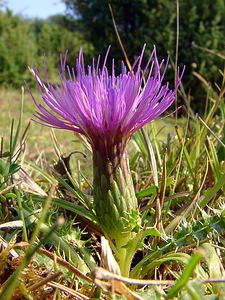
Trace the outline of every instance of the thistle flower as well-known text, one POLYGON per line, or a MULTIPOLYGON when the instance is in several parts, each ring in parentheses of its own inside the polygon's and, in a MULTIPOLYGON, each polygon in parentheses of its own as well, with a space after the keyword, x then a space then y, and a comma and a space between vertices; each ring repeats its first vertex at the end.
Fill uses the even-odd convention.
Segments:
POLYGON ((83 54, 81 49, 76 64, 76 72, 66 66, 66 56, 61 58, 61 88, 56 84, 50 84, 45 69, 46 85, 42 80, 36 68, 33 71, 40 94, 44 102, 45 106, 33 99, 38 109, 35 115, 37 121, 45 125, 77 132, 85 136, 91 145, 93 152, 94 198, 94 205, 97 217, 104 232, 115 241, 116 245, 122 247, 131 238, 131 234, 135 232, 138 221, 137 204, 128 161, 126 146, 131 136, 139 129, 160 115, 173 103, 178 86, 183 73, 177 79, 175 89, 170 89, 168 83, 162 84, 169 60, 158 62, 155 46, 143 72, 141 66, 145 49, 145 45, 140 56, 136 59, 131 70, 127 71, 125 66, 122 62, 120 75, 116 75, 113 61, 110 75, 106 65, 109 48, 106 54, 102 68, 99 67, 100 58, 85 69, 83 54))
POLYGON ((142 73, 141 66, 142 60, 145 48, 144 46, 141 54, 136 60, 131 70, 127 71, 125 66, 122 62, 121 73, 117 77, 115 74, 113 59, 111 75, 109 75, 106 65, 107 57, 109 52, 108 48, 102 68, 99 68, 99 57, 96 66, 93 59, 93 65, 88 67, 86 73, 85 68, 83 54, 81 48, 76 64, 76 76, 73 67, 71 71, 66 65, 66 54, 63 60, 61 55, 61 88, 57 85, 52 85, 49 83, 45 68, 46 86, 43 82, 36 68, 33 69, 39 91, 44 101, 51 111, 47 109, 33 98, 34 101, 39 110, 35 115, 37 120, 46 125, 57 128, 65 129, 77 132, 85 135, 93 147, 99 144, 100 137, 106 146, 115 142, 120 139, 127 143, 133 133, 160 115, 173 103, 180 79, 179 76, 174 90, 170 89, 168 83, 164 85, 162 84, 168 64, 168 58, 163 72, 161 73, 164 61, 159 64, 156 53, 155 46, 145 68, 142 73), (66 73, 68 73, 69 79, 66 78, 66 73), (148 78, 145 77, 148 71, 148 78))

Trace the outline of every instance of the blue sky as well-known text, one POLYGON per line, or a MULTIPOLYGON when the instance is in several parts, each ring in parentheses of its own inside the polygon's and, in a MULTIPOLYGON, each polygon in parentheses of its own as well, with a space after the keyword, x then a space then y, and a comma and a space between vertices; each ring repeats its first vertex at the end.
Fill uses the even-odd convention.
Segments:
POLYGON ((52 15, 61 13, 62 15, 65 11, 65 6, 62 2, 61 0, 7 0, 6 3, 8 8, 10 8, 14 13, 18 13, 21 14, 26 17, 32 18, 33 17, 46 18, 52 15))

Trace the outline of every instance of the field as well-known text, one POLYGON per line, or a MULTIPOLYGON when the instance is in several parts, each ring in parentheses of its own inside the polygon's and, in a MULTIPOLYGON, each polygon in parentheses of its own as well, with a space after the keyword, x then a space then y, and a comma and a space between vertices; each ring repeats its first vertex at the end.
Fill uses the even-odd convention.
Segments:
MULTIPOLYGON (((107 226, 98 220, 93 202, 93 190, 92 153, 88 144, 77 135, 65 130, 51 129, 31 121, 29 128, 27 127, 36 109, 28 92, 6 89, 0 90, 0 103, 1 111, 0 130, 2 136, 0 165, 1 175, 1 199, 0 223, 2 251, 0 255, 0 265, 1 299, 194 299, 225 299, 225 287, 224 251, 225 243, 225 155, 224 134, 225 130, 224 79, 219 91, 209 89, 204 102, 208 102, 205 112, 201 117, 184 115, 176 120, 176 114, 154 121, 133 135, 129 144, 129 159, 138 207, 131 220, 133 226, 127 244, 119 246, 108 232, 107 226), (73 152, 70 160, 66 158, 73 152)), ((34 97, 40 97, 35 90, 34 97)))
POLYGON ((204 119, 189 119, 182 117, 176 125, 175 115, 154 122, 144 129, 148 138, 140 132, 134 135, 129 145, 130 163, 141 216, 141 226, 138 233, 140 238, 132 243, 134 250, 131 268, 127 273, 128 279, 113 271, 117 266, 109 245, 100 239, 101 230, 84 201, 92 201, 92 166, 91 153, 72 132, 54 130, 53 139, 50 129, 32 121, 28 130, 25 148, 21 143, 21 137, 34 112, 35 108, 29 93, 25 92, 21 127, 18 137, 15 133, 20 119, 21 91, 1 90, 0 94, 1 116, 1 133, 3 137, 1 165, 1 216, 3 223, 1 224, 2 240, 5 249, 1 254, 1 280, 3 284, 2 299, 11 299, 13 289, 17 287, 12 299, 50 299, 51 295, 59 299, 97 299, 114 297, 119 294, 128 299, 161 299, 165 297, 181 299, 221 299, 225 298, 224 279, 224 227, 224 188, 225 184, 224 165, 225 152, 222 140, 224 129, 224 106, 221 96, 209 103, 208 112, 204 119), (71 169, 71 173, 63 169, 55 171, 53 167, 60 158, 60 154, 68 155, 73 151, 81 151, 72 155, 71 163, 66 166, 71 169), (21 153, 15 159, 10 151, 10 131, 12 119, 14 119, 14 133, 12 138, 15 152, 21 147, 21 153), (98 267, 100 256, 103 269, 98 267), (22 177, 21 169, 26 172, 22 177))

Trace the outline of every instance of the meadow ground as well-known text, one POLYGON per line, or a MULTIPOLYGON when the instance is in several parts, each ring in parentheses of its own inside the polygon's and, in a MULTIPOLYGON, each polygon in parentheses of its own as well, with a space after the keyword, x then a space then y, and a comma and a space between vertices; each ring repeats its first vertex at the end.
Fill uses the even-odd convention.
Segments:
POLYGON ((209 105, 203 119, 182 117, 176 124, 174 115, 154 122, 146 127, 144 132, 138 132, 131 140, 129 146, 130 165, 139 206, 140 226, 136 228, 138 238, 131 240, 129 245, 132 254, 130 259, 131 267, 128 271, 129 278, 125 278, 111 272, 118 267, 110 248, 115 251, 109 237, 110 245, 100 238, 102 231, 101 225, 96 220, 92 203, 92 163, 91 152, 73 133, 55 129, 53 139, 50 129, 32 121, 27 135, 25 148, 21 137, 35 110, 30 94, 25 90, 21 129, 17 137, 16 129, 20 119, 21 91, 0 88, 0 136, 4 138, 1 146, 0 171, 1 179, 0 194, 1 198, 0 225, 2 251, 0 255, 0 278, 1 290, 0 299, 151 299, 208 299, 225 299, 225 289, 224 251, 225 243, 225 178, 224 117, 225 113, 223 92, 209 94, 209 105), (74 151, 78 151, 71 158, 71 162, 66 171, 53 170, 53 166, 58 160, 65 168, 65 161, 59 160, 59 149, 61 154, 67 155, 74 151), (14 134, 10 134, 12 119, 14 119, 14 134), (67 171, 71 167, 72 175, 67 171))

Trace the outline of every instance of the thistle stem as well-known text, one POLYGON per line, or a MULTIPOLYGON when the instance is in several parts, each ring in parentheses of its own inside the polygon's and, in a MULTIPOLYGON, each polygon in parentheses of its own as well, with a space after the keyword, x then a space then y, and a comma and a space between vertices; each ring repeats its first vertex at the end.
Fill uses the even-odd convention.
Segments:
POLYGON ((94 147, 93 152, 94 180, 94 205, 99 224, 99 225, 115 245, 115 253, 123 275, 129 276, 130 267, 133 256, 133 253, 129 253, 129 243, 131 239, 136 233, 135 231, 138 225, 139 221, 137 206, 138 206, 129 165, 126 148, 121 142, 104 148, 94 147))
MULTIPOLYGON (((116 250, 117 248, 116 256, 118 263, 119 264, 122 276, 129 277, 130 270, 131 268, 131 264, 135 253, 137 249, 136 247, 134 247, 133 248, 133 243, 131 242, 132 238, 133 237, 137 234, 136 233, 132 233, 125 243, 126 243, 126 246, 123 246, 122 247, 117 244, 116 250), (132 243, 129 243, 130 242, 132 243)), ((123 240, 123 245, 124 245, 124 241, 123 240)), ((134 245, 136 246, 136 244, 134 245)))
POLYGON ((122 147, 120 143, 106 149, 94 149, 93 153, 94 179, 94 203, 96 214, 98 218, 99 224, 102 228, 117 245, 116 239, 117 240, 123 239, 130 235, 130 233, 135 225, 134 218, 136 218, 134 211, 137 211, 137 203, 127 156, 126 150, 122 147))

